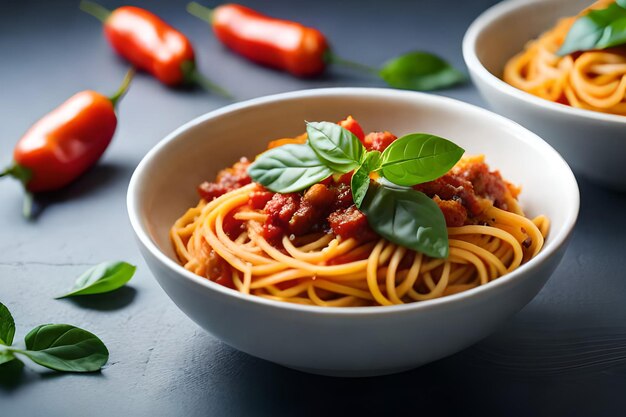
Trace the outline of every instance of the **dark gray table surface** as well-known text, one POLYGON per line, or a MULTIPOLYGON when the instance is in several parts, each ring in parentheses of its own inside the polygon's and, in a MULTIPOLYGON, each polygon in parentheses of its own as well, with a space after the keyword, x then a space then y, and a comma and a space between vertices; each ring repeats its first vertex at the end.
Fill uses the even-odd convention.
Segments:
MULTIPOLYGON (((303 374, 236 352, 199 328, 176 308, 151 276, 136 247, 126 213, 125 194, 130 175, 144 154, 170 131, 190 119, 226 104, 225 100, 201 91, 170 90, 146 75, 139 75, 120 106, 117 136, 98 166, 66 190, 39 199, 45 208, 36 222, 25 222, 20 215, 22 192, 16 181, 0 181, 0 300, 10 308, 16 320, 18 340, 31 328, 45 322, 66 322, 91 330, 105 341, 112 356, 99 375, 64 375, 25 369, 20 377, 0 375, 0 415, 5 416, 183 416, 322 415, 414 415, 429 410, 439 415, 466 414, 521 416, 618 416, 626 414, 626 241, 626 195, 612 192, 579 178, 582 200, 580 216, 570 247, 560 267, 539 295, 523 310, 489 338, 453 356, 403 374, 376 378, 340 379, 303 374), (138 265, 138 272, 128 287, 113 295, 70 300, 53 300, 89 265, 106 260, 123 259, 138 265)), ((0 164, 9 163, 13 144, 34 121, 80 89, 113 92, 128 67, 109 50, 97 21, 77 10, 77 1, 0 1, 0 164)), ((325 31, 340 55, 375 65, 394 55, 413 49, 435 50, 462 69, 461 39, 470 21, 495 1, 329 1, 247 0, 243 2, 274 15, 299 20, 325 31)), ((251 64, 221 47, 204 24, 184 12, 185 1, 159 2, 138 1, 186 32, 195 44, 201 71, 242 100, 273 93, 328 86, 382 86, 382 82, 335 68, 317 80, 301 80, 251 64)), ((469 84, 440 93, 483 106, 474 86, 469 84)), ((111 8, 122 4, 114 1, 101 2, 111 8)))

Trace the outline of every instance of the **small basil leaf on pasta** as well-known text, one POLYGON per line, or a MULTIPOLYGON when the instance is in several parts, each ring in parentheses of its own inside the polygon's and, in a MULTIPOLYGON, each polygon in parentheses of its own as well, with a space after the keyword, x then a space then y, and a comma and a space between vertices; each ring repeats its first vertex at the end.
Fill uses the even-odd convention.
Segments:
POLYGON ((8 309, 4 304, 0 303, 0 344, 7 346, 10 346, 13 342, 15 331, 15 325, 13 317, 8 309))
POLYGON ((379 73, 380 77, 389 85, 395 88, 422 91, 427 91, 445 88, 465 81, 466 77, 441 58, 428 52, 414 51, 393 59, 384 64, 379 73))
POLYGON ((381 171, 385 178, 395 184, 403 186, 410 186, 433 180, 443 175, 453 167, 463 154, 464 150, 452 142, 437 136, 423 133, 414 133, 402 137, 394 141, 383 153, 381 171))
POLYGON ((71 290, 66 294, 56 297, 56 299, 74 296, 107 293, 115 290, 125 285, 133 276, 136 270, 136 267, 125 262, 103 262, 89 269, 79 276, 71 290))
POLYGON ((358 168, 363 158, 365 149, 357 137, 351 132, 335 123, 325 122, 308 122, 307 127, 308 143, 318 156, 321 161, 328 167, 337 172, 346 173, 358 168))
POLYGON ((262 185, 272 191, 282 193, 288 193, 300 191, 323 180, 333 174, 332 170, 324 164, 310 146, 306 144, 288 144, 271 149, 260 155, 248 168, 248 173, 253 181, 262 185))
POLYGON ((353 200, 357 208, 360 207, 369 187, 370 179, 370 173, 376 170, 380 167, 381 159, 381 153, 377 151, 372 151, 365 154, 364 161, 361 165, 353 174, 351 181, 351 185, 353 200))
POLYGON ((446 258, 449 252, 447 231, 445 219, 441 210, 433 200, 424 194, 415 190, 406 188, 392 188, 375 183, 371 183, 360 209, 367 217, 370 227, 381 236, 394 243, 425 254, 434 258, 446 258))
POLYGON ((564 56, 577 51, 585 51, 597 49, 603 49, 624 44, 626 43, 626 0, 622 0, 611 4, 605 8, 592 10, 577 19, 570 29, 562 46, 557 52, 558 55, 564 56))
POLYGON ((87 331, 71 325, 63 324, 45 324, 37 327, 27 334, 25 338, 26 349, 12 349, 17 353, 23 354, 36 363, 45 367, 59 371, 72 372, 91 372, 98 371, 108 361, 109 353, 103 342, 95 335, 87 331))

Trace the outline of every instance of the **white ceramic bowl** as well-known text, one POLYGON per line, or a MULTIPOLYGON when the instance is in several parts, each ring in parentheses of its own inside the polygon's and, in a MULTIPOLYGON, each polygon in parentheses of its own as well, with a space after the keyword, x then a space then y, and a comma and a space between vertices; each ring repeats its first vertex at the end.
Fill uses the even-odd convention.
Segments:
POLYGON ((626 117, 574 108, 542 99, 511 86, 500 79, 506 62, 513 56, 522 50, 525 44, 553 26, 559 18, 574 15, 590 4, 593 0, 508 0, 493 6, 477 18, 468 29, 463 41, 463 54, 471 76, 484 98, 495 111, 518 122, 538 134, 556 148, 569 163, 574 171, 600 183, 626 191, 626 167, 623 158, 626 153, 626 117))
POLYGON ((505 320, 526 305, 545 283, 560 261, 578 214, 579 194, 575 179, 567 164, 551 147, 534 134, 509 120, 482 109, 451 99, 411 92, 381 89, 341 88, 303 91, 266 97, 232 105, 197 118, 170 134, 145 156, 132 177, 128 192, 128 212, 142 253, 160 285, 183 312, 213 335, 239 350, 288 367, 321 374, 355 376, 391 373, 421 365, 461 350, 491 333, 505 320), (529 215, 547 214, 553 223, 544 249, 538 256, 512 273, 480 288, 436 300, 386 307, 326 308, 288 304, 241 294, 192 274, 178 264, 168 237, 169 227, 187 208, 197 203, 196 187, 201 181, 214 178, 217 171, 231 164, 243 155, 251 157, 265 148, 268 140, 304 132, 304 121, 337 121, 350 114, 359 120, 366 131, 387 129, 399 135, 418 131, 434 133, 455 141, 471 154, 484 153, 492 167, 499 168, 505 177, 524 186, 521 202, 529 215))

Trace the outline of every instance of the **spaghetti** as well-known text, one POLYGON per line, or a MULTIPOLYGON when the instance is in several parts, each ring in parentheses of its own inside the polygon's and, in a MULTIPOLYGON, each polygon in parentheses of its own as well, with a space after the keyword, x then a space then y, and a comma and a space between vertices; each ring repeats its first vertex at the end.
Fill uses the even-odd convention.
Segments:
MULTIPOLYGON (((344 235, 328 225, 318 215, 316 222, 323 226, 303 229, 307 232, 296 235, 285 232, 268 234, 268 222, 276 213, 271 202, 282 197, 278 213, 282 215, 290 203, 287 196, 268 192, 259 185, 245 180, 245 160, 219 174, 217 183, 211 183, 210 191, 229 183, 230 188, 221 190, 218 196, 202 198, 197 206, 189 209, 171 228, 171 239, 179 260, 189 271, 244 293, 270 299, 301 304, 338 307, 400 304, 437 298, 467 290, 485 284, 514 270, 541 251, 550 221, 543 215, 530 220, 525 217, 516 199, 519 189, 505 182, 496 171, 489 171, 480 156, 462 159, 445 177, 420 185, 420 189, 435 200, 445 214, 449 239, 449 256, 444 259, 435 259, 397 245, 369 232, 344 235), (451 207, 466 211, 459 201, 474 209, 468 209, 468 215, 460 220, 457 214, 450 214, 451 207), (266 193, 264 205, 255 200, 266 193)), ((345 219, 356 222, 352 206, 337 211, 345 214, 345 219)), ((342 185, 331 184, 335 179, 329 179, 327 189, 337 186, 343 191, 342 185)), ((341 200, 341 191, 332 198, 341 200)), ((303 196, 304 201, 314 185, 303 196)))
MULTIPOLYGON (((555 27, 542 34, 539 38, 528 43, 523 51, 509 60, 504 69, 503 80, 513 86, 541 98, 579 108, 620 115, 626 115, 626 46, 621 46, 600 50, 596 50, 573 53, 563 57, 556 55, 577 17, 569 17, 560 20, 555 27)), ((580 16, 593 9, 603 8, 615 1, 600 0, 587 9, 581 12, 580 16)))

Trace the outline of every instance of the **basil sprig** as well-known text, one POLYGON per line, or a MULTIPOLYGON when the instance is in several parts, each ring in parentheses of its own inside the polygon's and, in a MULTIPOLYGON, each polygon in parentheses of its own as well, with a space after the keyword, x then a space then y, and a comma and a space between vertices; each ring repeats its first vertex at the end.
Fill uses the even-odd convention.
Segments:
POLYGON ((614 3, 612 3, 605 8, 592 10, 577 19, 570 29, 562 46, 557 52, 558 55, 564 56, 574 52, 601 49, 622 45, 626 43, 626 0, 618 0, 614 3))
POLYGON ((91 372, 98 371, 108 361, 109 353, 103 342, 95 335, 87 331, 68 324, 46 324, 38 326, 29 332, 25 338, 25 349, 18 348, 11 345, 15 329, 14 320, 6 306, 0 303, 0 336, 3 340, 0 344, 0 365, 12 361, 19 361, 16 354, 26 356, 34 362, 50 369, 65 372, 91 372))
POLYGON ((389 85, 395 88, 422 91, 429 91, 449 87, 462 82, 466 79, 465 75, 457 70, 444 60, 436 55, 427 52, 419 51, 414 51, 393 59, 384 64, 379 73, 380 77, 389 85))
POLYGON ((125 262, 103 262, 89 269, 77 278, 75 283, 71 290, 67 293, 56 297, 57 299, 62 298, 83 295, 99 294, 113 291, 125 285, 133 276, 136 270, 136 267, 125 262))
POLYGON ((346 173, 354 170, 351 182, 353 201, 365 214, 372 229, 390 241, 433 257, 444 258, 448 256, 448 238, 445 220, 441 211, 435 202, 424 194, 408 187, 435 179, 445 174, 461 158, 464 150, 446 139, 433 135, 421 133, 409 134, 394 141, 382 154, 377 151, 367 151, 356 136, 339 125, 328 122, 307 123, 308 143, 297 145, 293 144, 271 149, 260 155, 247 171, 252 180, 275 192, 282 193, 301 191, 335 173, 346 173), (389 183, 371 183, 370 175, 375 172, 389 183))

